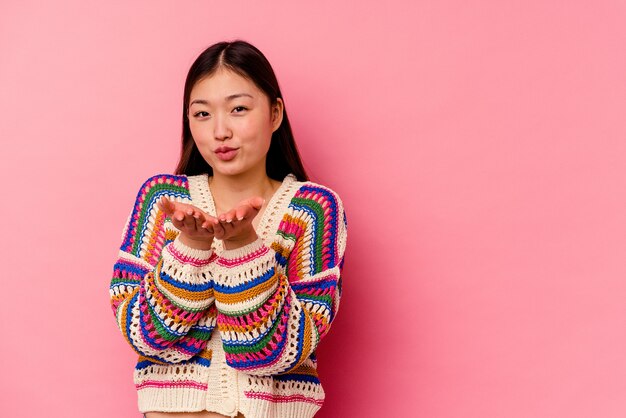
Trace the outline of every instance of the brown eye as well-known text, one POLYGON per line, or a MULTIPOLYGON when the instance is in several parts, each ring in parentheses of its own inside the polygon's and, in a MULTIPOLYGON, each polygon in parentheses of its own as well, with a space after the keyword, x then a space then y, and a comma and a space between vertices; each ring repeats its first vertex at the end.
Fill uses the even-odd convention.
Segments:
POLYGON ((205 111, 199 111, 194 114, 194 117, 205 117, 209 116, 209 113, 205 111))
POLYGON ((238 106, 233 109, 233 112, 238 113, 243 112, 241 111, 249 110, 246 107, 242 106, 238 106))

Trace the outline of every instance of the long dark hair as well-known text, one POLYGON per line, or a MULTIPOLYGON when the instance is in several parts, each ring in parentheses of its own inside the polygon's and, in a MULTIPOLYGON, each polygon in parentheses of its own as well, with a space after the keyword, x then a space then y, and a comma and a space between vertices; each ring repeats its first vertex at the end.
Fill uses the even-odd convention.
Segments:
MULTIPOLYGON (((175 174, 196 175, 206 173, 212 175, 213 171, 200 153, 193 139, 189 125, 188 112, 191 91, 196 83, 201 79, 214 73, 218 68, 223 67, 233 71, 252 82, 268 96, 272 105, 276 103, 278 98, 283 99, 276 76, 269 62, 262 52, 252 45, 242 40, 237 40, 230 42, 220 42, 211 46, 201 53, 192 65, 187 76, 184 89, 182 131, 182 146, 180 158, 176 169, 175 174)), ((266 172, 269 177, 281 182, 287 174, 293 173, 299 181, 306 181, 308 178, 297 149, 285 107, 283 110, 283 117, 280 127, 273 132, 269 149, 266 160, 266 172)))

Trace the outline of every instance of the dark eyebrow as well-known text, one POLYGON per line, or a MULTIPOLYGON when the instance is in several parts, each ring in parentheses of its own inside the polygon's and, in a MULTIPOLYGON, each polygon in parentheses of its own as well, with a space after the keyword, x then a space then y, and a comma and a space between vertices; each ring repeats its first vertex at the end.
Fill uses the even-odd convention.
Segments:
MULTIPOLYGON (((251 95, 246 93, 237 93, 239 94, 235 94, 227 96, 225 100, 230 101, 240 97, 249 97, 254 99, 255 98, 251 95)), ((197 104, 201 104, 208 105, 209 101, 201 99, 195 99, 197 100, 193 100, 190 104, 190 106, 197 103, 197 104)))

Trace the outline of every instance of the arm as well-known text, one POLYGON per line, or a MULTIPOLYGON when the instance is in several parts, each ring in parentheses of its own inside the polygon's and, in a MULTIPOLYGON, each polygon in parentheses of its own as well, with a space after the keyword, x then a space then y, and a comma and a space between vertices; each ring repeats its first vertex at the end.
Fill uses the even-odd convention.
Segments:
POLYGON ((281 240, 268 247, 259 239, 238 249, 224 251, 212 268, 216 306, 218 311, 217 322, 221 333, 227 365, 254 375, 274 375, 288 372, 296 368, 314 353, 320 341, 327 333, 337 313, 341 294, 341 274, 347 235, 347 225, 342 203, 334 192, 320 186, 303 186, 295 195, 279 226, 281 240))
POLYGON ((199 250, 188 247, 180 241, 179 234, 156 204, 159 198, 164 195, 177 200, 189 199, 186 180, 183 176, 158 175, 150 178, 144 183, 139 191, 132 211, 123 230, 122 243, 113 270, 113 275, 110 285, 110 301, 118 326, 128 343, 139 355, 160 363, 176 363, 187 360, 205 348, 214 325, 216 310, 208 308, 214 303, 213 289, 210 278, 204 271, 216 259, 211 250, 199 250))

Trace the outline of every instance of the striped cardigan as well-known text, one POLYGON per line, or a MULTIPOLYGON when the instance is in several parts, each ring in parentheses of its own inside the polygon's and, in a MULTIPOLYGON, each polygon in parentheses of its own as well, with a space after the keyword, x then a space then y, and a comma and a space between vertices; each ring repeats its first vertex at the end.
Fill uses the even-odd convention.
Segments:
POLYGON ((347 223, 341 199, 331 189, 312 182, 300 182, 291 174, 287 175, 270 201, 259 222, 256 241, 238 249, 225 250, 219 240, 215 240, 211 250, 198 250, 186 246, 178 238, 179 232, 155 204, 161 197, 192 204, 209 213, 215 214, 215 207, 208 184, 208 174, 194 176, 161 174, 146 179, 137 194, 135 203, 123 229, 121 245, 110 285, 111 305, 121 332, 138 357, 134 373, 140 411, 215 411, 232 417, 241 411, 246 418, 285 417, 312 417, 323 404, 324 392, 317 373, 316 348, 329 329, 338 311, 342 287, 341 277, 347 234, 347 223))

